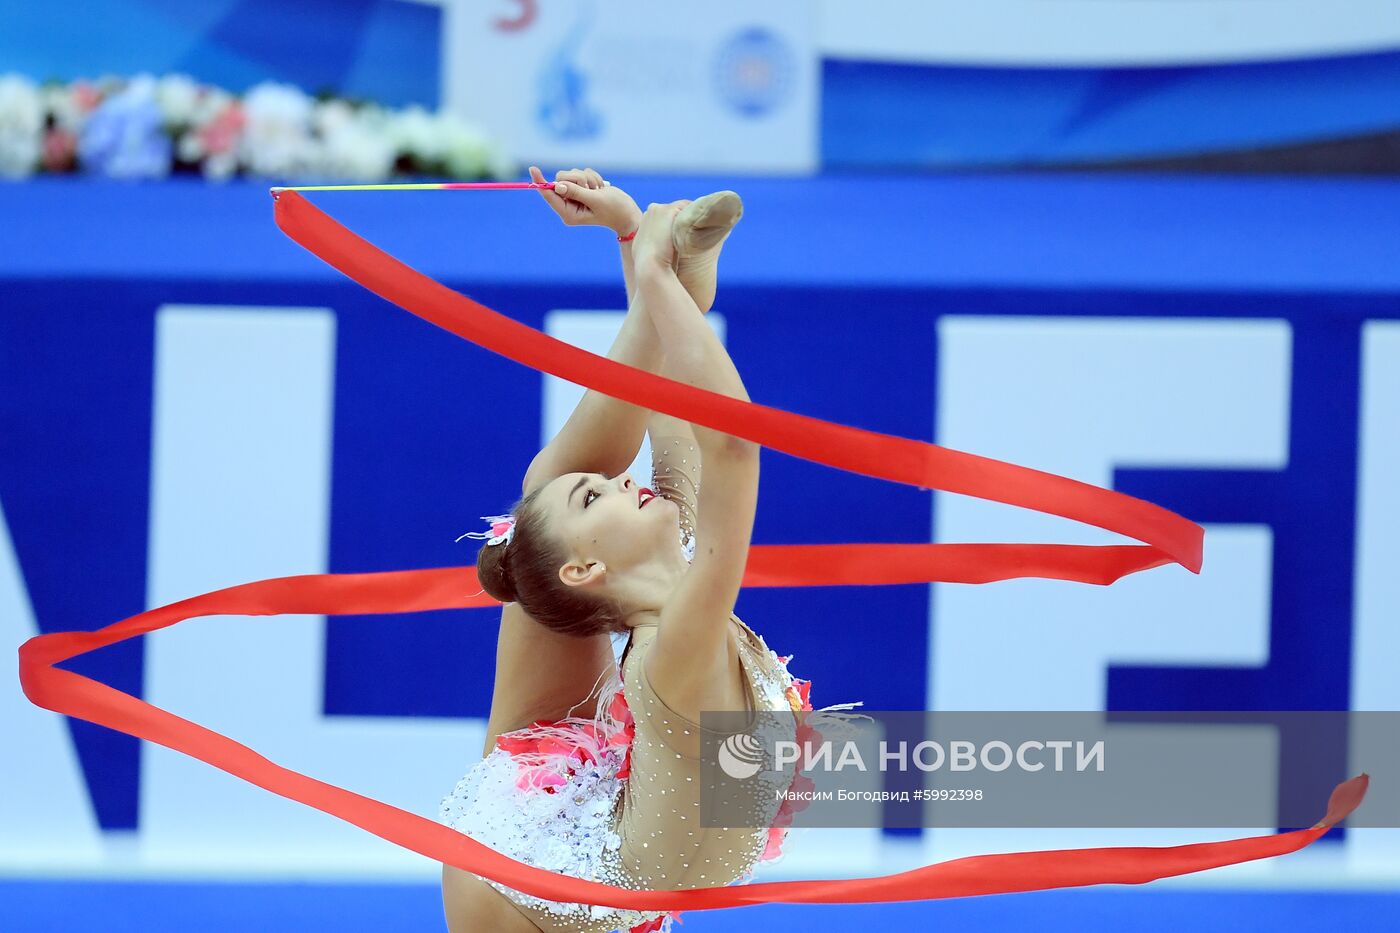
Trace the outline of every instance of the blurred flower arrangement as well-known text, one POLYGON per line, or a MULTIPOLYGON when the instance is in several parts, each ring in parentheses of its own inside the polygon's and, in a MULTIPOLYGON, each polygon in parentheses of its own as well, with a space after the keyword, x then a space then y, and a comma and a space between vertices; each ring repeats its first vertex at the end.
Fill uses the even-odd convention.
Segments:
POLYGON ((415 106, 400 110, 335 98, 313 98, 294 86, 265 81, 239 96, 179 74, 39 85, 17 74, 0 75, 0 178, 25 178, 37 173, 79 173, 112 178, 159 178, 174 174, 199 174, 210 180, 223 180, 240 174, 301 181, 376 182, 403 176, 429 176, 463 180, 512 177, 517 169, 479 128, 454 117, 415 106))

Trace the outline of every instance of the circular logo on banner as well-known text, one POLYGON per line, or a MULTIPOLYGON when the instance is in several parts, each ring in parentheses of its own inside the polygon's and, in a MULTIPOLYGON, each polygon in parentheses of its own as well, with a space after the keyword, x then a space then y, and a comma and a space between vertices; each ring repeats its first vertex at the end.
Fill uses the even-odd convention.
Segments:
POLYGON ((743 116, 757 117, 776 109, 792 95, 795 70, 795 59, 791 48, 783 39, 766 29, 756 27, 741 31, 720 45, 715 62, 715 76, 720 97, 743 116))

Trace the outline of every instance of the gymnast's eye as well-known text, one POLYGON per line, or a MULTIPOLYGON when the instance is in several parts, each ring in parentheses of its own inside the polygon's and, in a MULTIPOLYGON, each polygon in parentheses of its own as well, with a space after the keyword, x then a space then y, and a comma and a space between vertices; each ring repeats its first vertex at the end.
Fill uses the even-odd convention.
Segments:
POLYGON ((598 494, 592 490, 588 490, 585 494, 583 502, 583 508, 587 508, 591 501, 590 497, 597 497, 598 494))

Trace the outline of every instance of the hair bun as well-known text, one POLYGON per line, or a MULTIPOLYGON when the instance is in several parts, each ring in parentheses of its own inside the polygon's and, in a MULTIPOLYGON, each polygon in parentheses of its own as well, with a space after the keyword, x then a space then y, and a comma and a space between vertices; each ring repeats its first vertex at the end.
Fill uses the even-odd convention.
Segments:
POLYGON ((479 549, 477 557, 477 573, 480 584, 489 596, 503 603, 518 602, 518 597, 510 571, 509 546, 505 544, 484 545, 479 549))

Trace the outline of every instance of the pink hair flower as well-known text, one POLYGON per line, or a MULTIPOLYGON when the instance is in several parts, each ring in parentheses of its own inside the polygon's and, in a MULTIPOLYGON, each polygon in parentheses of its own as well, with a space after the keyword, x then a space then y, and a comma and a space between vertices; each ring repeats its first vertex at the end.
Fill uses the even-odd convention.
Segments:
POLYGON ((485 540, 488 546, 502 544, 508 544, 513 536, 516 521, 514 516, 509 515, 481 517, 490 527, 490 531, 467 532, 456 539, 459 543, 463 538, 470 538, 480 540, 485 540))

